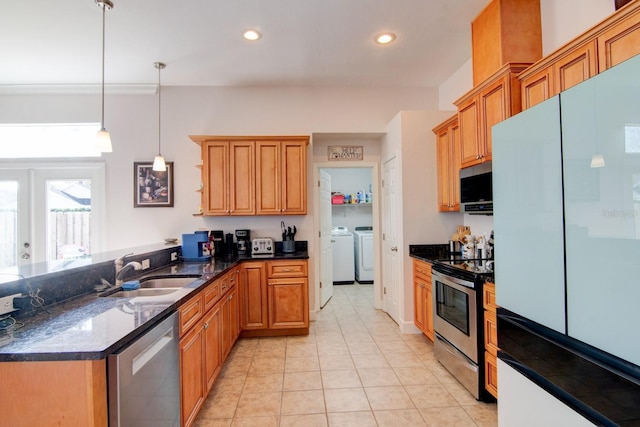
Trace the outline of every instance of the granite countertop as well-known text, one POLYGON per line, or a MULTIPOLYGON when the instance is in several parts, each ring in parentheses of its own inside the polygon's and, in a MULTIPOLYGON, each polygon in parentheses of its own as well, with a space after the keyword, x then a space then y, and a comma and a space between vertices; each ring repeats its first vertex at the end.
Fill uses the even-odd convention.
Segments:
MULTIPOLYGON (((224 260, 216 259, 200 262, 185 262, 169 265, 146 273, 139 278, 156 275, 181 274, 196 274, 201 276, 185 287, 165 295, 128 298, 102 297, 96 293, 83 295, 61 303, 49 306, 30 317, 18 319, 17 327, 10 327, 5 331, 0 331, 0 361, 89 360, 103 359, 126 345, 164 319, 206 285, 242 261, 259 259, 246 256, 224 260)), ((305 250, 289 254, 280 254, 258 260, 308 259, 308 254, 305 250)))

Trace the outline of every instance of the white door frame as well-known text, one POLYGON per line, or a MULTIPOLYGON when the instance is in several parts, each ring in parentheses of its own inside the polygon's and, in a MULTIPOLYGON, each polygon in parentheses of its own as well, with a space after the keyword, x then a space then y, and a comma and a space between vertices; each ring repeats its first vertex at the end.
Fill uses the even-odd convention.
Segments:
MULTIPOLYGON (((382 309, 382 289, 381 282, 382 264, 380 260, 381 226, 380 204, 381 200, 381 182, 379 174, 380 165, 378 162, 354 161, 327 162, 314 162, 313 166, 314 176, 313 180, 314 208, 314 241, 315 253, 320 254, 321 247, 320 246, 320 193, 318 184, 320 177, 320 168, 370 168, 372 172, 372 188, 373 198, 372 203, 373 225, 375 232, 373 233, 374 255, 374 304, 376 309, 382 309)), ((316 312, 320 311, 320 284, 319 273, 314 276, 313 290, 315 297, 315 305, 312 309, 316 312)), ((320 272, 320 257, 316 256, 314 260, 314 271, 320 272)))

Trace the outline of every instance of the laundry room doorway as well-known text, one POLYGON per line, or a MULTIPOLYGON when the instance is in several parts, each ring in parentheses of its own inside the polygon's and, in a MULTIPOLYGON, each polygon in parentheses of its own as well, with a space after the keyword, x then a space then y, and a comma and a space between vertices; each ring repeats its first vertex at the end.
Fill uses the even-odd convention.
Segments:
MULTIPOLYGON (((380 226, 379 203, 380 203, 378 162, 324 162, 315 164, 316 182, 330 182, 331 206, 326 206, 326 198, 320 195, 327 191, 318 187, 316 193, 316 212, 319 217, 316 223, 320 225, 331 224, 331 256, 319 256, 319 277, 324 278, 320 284, 319 294, 322 295, 327 279, 326 271, 331 270, 333 278, 330 285, 334 287, 334 292, 342 287, 359 286, 365 289, 370 289, 372 300, 376 308, 382 308, 379 254, 380 226), (327 175, 331 178, 327 180, 319 178, 327 175)), ((318 309, 328 302, 321 297, 318 309)), ((318 247, 322 248, 322 237, 318 237, 318 247)), ((322 236, 321 230, 316 236, 322 236)))

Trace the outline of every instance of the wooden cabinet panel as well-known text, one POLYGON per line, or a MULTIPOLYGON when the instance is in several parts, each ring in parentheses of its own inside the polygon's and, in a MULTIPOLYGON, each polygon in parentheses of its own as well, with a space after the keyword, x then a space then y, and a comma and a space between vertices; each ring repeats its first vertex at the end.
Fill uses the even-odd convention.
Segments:
POLYGON ((257 210, 257 215, 277 215, 281 214, 294 215, 306 215, 306 149, 307 141, 286 141, 258 141, 256 148, 257 154, 256 178, 257 210))
POLYGON ((256 146, 256 181, 257 215, 271 215, 280 214, 281 210, 280 161, 280 141, 259 141, 256 146))
POLYGON ((227 357, 239 334, 239 307, 237 295, 237 289, 235 286, 229 289, 228 294, 224 296, 220 303, 221 315, 221 327, 222 331, 221 348, 221 352, 223 360, 227 357))
POLYGON ((480 93, 481 113, 480 117, 481 121, 480 128, 482 132, 481 136, 478 142, 479 146, 479 154, 481 162, 491 160, 492 146, 492 126, 508 118, 510 111, 508 103, 510 98, 508 92, 508 75, 493 83, 480 93))
POLYGON ((0 389, 1 425, 15 427, 47 426, 82 427, 104 427, 108 426, 107 385, 107 374, 106 359, 97 360, 47 361, 20 361, 12 362, 4 361, 0 363, 0 376, 2 383, 0 389))
POLYGON ((438 210, 444 212, 455 211, 459 211, 460 207, 459 177, 460 161, 460 145, 458 119, 457 115, 444 122, 433 130, 436 135, 437 153, 438 185, 438 210))
POLYGON ((307 213, 306 186, 307 167, 306 150, 307 141, 282 141, 282 156, 281 160, 282 168, 282 175, 281 182, 282 186, 281 193, 282 200, 281 204, 282 213, 290 215, 304 215, 307 213))
POLYGON ((431 264, 420 260, 413 259, 414 285, 414 324, 432 341, 434 340, 433 317, 432 284, 431 264))
POLYGON ((487 351, 495 356, 497 355, 498 347, 497 323, 496 314, 494 311, 486 310, 484 314, 485 314, 484 326, 485 340, 485 347, 486 351, 487 351))
POLYGON ((231 141, 229 145, 229 151, 230 157, 229 161, 230 167, 229 196, 229 210, 230 215, 254 215, 256 211, 255 206, 255 141, 231 141))
POLYGON ((479 138, 479 111, 478 100, 475 96, 459 105, 458 117, 459 121, 460 143, 460 147, 461 167, 467 167, 476 164, 478 160, 479 152, 478 142, 479 138))
POLYGON ((301 277, 307 277, 308 275, 307 268, 309 263, 305 260, 300 260, 298 261, 292 260, 290 261, 284 261, 266 262, 267 268, 267 276, 270 278, 301 277))
POLYGON ((251 329, 264 329, 268 327, 267 288, 264 262, 248 262, 243 264, 242 269, 242 306, 241 313, 242 319, 241 323, 242 329, 250 330, 251 329))
POLYGON ((207 394, 212 387, 222 367, 222 353, 221 342, 222 326, 220 306, 218 305, 207 313, 203 319, 203 328, 206 348, 204 360, 204 367, 206 390, 207 394))
POLYGON ((280 279, 268 279, 269 291, 268 289, 269 328, 273 329, 292 328, 307 328, 309 323, 308 294, 308 287, 307 278, 282 278, 280 279))
POLYGON ((199 294, 183 305, 179 309, 179 326, 180 336, 181 336, 194 325, 198 322, 204 313, 204 301, 203 294, 199 294))
POLYGON ((206 142, 202 146, 203 172, 203 213, 207 215, 227 215, 229 210, 228 192, 229 186, 229 166, 228 162, 229 156, 228 147, 228 143, 223 141, 206 142))
POLYGON ((556 84, 554 92, 551 96, 570 88, 590 78, 597 74, 597 67, 596 48, 595 41, 577 48, 565 56, 558 59, 553 66, 553 70, 556 84))
POLYGON ((598 50, 598 60, 599 72, 604 71, 640 53, 640 10, 627 9, 632 12, 625 19, 621 20, 611 27, 599 34, 597 38, 598 50))
POLYGON ((496 301, 495 286, 492 282, 486 282, 483 288, 483 306, 485 310, 490 310, 495 312, 497 309, 496 301))
POLYGON ((218 300, 220 296, 220 286, 221 280, 215 280, 214 282, 208 285, 203 294, 204 302, 204 311, 206 312, 213 307, 218 300))
POLYGON ((493 396, 497 399, 498 397, 498 380, 497 357, 487 352, 485 352, 485 389, 493 396))
POLYGON ((189 426, 193 424, 199 410, 203 403, 206 396, 205 382, 203 378, 203 370, 205 346, 205 335, 202 328, 196 327, 190 330, 180 341, 180 370, 181 382, 180 387, 182 422, 182 426, 189 426))
POLYGON ((554 88, 553 75, 551 67, 547 67, 522 79, 521 83, 522 103, 522 109, 526 109, 544 101, 554 95, 554 88))

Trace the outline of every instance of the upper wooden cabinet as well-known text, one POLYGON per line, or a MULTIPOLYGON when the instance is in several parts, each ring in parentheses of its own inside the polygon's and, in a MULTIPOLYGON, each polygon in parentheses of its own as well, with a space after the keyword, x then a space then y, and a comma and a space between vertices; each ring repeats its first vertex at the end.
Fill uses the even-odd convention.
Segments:
POLYGON ((522 109, 527 109, 606 70, 635 55, 640 53, 640 2, 634 1, 619 10, 611 16, 544 58, 537 62, 517 76, 521 82, 522 98, 522 109))
POLYGON ((460 207, 459 175, 460 165, 460 142, 459 133, 458 116, 455 115, 433 129, 436 136, 437 156, 438 184, 438 207, 439 211, 447 212, 452 211, 459 211, 460 207))
POLYGON ((454 103, 458 108, 458 117, 460 137, 460 149, 461 167, 463 168, 490 161, 492 157, 492 126, 516 114, 521 111, 520 84, 516 76, 531 64, 510 63, 504 66, 482 84, 477 86, 454 103))
POLYGON ((239 215, 306 215, 306 148, 309 138, 305 136, 267 137, 191 136, 192 140, 201 145, 202 165, 202 197, 201 214, 206 215, 218 216, 239 215))
POLYGON ((542 58, 542 36, 540 4, 540 0, 493 0, 486 6, 474 20, 471 25, 472 39, 473 85, 477 86, 486 80, 507 63, 532 63, 542 58))
POLYGON ((306 147, 309 139, 295 139, 272 141, 257 141, 256 146, 257 156, 256 175, 257 215, 306 215, 306 147))

